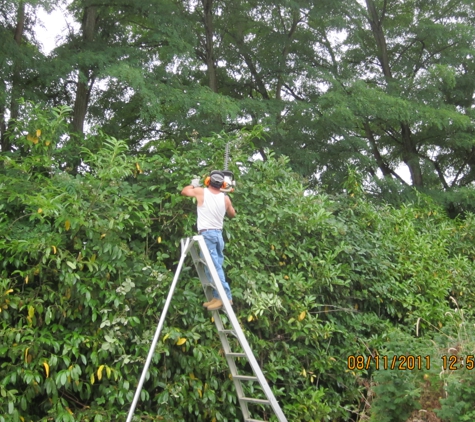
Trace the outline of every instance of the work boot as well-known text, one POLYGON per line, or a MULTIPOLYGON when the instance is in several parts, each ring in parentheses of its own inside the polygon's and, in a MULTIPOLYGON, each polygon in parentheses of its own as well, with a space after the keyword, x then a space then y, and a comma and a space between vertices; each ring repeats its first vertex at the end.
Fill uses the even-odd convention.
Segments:
POLYGON ((203 303, 203 307, 207 307, 209 306, 218 300, 217 298, 213 297, 210 301, 206 302, 203 303))
POLYGON ((210 311, 212 311, 217 310, 221 308, 223 304, 223 302, 219 299, 215 299, 217 300, 206 308, 210 311))
MULTIPOLYGON (((217 301, 208 306, 207 309, 211 311, 216 310, 222 307, 223 303, 221 300, 217 300, 217 301)), ((230 302, 230 303, 232 307, 233 303, 231 299, 230 302)))

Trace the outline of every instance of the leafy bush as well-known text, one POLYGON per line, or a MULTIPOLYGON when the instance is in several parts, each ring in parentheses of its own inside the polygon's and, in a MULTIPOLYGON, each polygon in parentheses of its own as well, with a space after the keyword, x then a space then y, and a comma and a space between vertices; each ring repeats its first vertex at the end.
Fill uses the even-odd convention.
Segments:
MULTIPOLYGON (((395 207, 370 202, 354 179, 347 182, 348 194, 336 197, 306 191, 301 179, 290 171, 288 159, 268 151, 266 161, 248 159, 255 153, 251 140, 262 136, 262 129, 209 138, 149 143, 140 152, 132 153, 124 142, 100 133, 85 139, 81 152, 82 167, 73 175, 66 166, 68 132, 65 123, 66 109, 46 109, 30 106, 15 135, 22 147, 13 153, 1 155, 0 188, 0 344, 0 402, 4 421, 101 421, 125 420, 179 256, 180 239, 194 234, 195 204, 178 193, 192 177, 222 166, 224 144, 232 142, 232 168, 238 180, 238 190, 231 196, 239 215, 226 224, 226 271, 235 299, 235 310, 257 358, 289 420, 354 421, 367 405, 366 397, 373 383, 371 370, 356 371, 348 369, 348 357, 389 349, 387 340, 394 327, 404 328, 411 339, 417 326, 418 335, 430 336, 438 325, 445 326, 444 315, 454 307, 448 296, 453 295, 467 308, 473 300, 474 217, 450 221, 439 208, 420 195, 417 203, 395 207)), ((242 418, 219 342, 208 313, 201 306, 203 295, 195 272, 188 266, 183 272, 135 414, 143 420, 204 421, 233 421, 242 418)), ((375 415, 397 403, 409 412, 417 403, 418 379, 401 380, 410 394, 407 398, 395 386, 394 373, 376 374, 375 415), (400 399, 390 402, 383 385, 400 399)), ((264 409, 257 418, 271 417, 264 409)))

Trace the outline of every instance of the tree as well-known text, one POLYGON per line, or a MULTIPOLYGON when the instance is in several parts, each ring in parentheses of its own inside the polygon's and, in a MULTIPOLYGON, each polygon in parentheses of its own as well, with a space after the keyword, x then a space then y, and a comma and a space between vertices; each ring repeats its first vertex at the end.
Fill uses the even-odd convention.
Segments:
POLYGON ((12 130, 15 121, 18 117, 19 103, 19 97, 26 97, 32 100, 44 99, 42 87, 38 86, 38 82, 44 74, 44 57, 39 50, 33 29, 35 18, 35 11, 39 8, 49 9, 50 1, 5 1, 0 2, 0 16, 2 27, 0 31, 1 49, 0 69, 3 75, 0 81, 0 144, 2 152, 10 151, 12 147, 9 140, 8 132, 12 130))

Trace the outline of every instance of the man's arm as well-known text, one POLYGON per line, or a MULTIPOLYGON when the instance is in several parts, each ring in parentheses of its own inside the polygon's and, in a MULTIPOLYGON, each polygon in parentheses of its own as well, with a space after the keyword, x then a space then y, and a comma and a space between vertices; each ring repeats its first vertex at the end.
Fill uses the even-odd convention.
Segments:
POLYGON ((182 189, 181 194, 182 195, 190 197, 196 197, 196 190, 199 188, 193 188, 195 187, 191 185, 187 185, 189 186, 186 186, 182 189))
POLYGON ((233 218, 236 216, 236 212, 231 202, 230 198, 226 195, 225 198, 226 214, 229 218, 233 218))

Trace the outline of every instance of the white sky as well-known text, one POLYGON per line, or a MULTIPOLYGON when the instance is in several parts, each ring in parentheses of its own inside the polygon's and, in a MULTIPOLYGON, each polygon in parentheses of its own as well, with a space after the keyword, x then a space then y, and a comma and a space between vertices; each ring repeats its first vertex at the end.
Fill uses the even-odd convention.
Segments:
POLYGON ((43 49, 42 49, 45 54, 49 54, 59 43, 58 38, 66 35, 69 32, 68 23, 70 28, 74 28, 78 26, 68 15, 60 6, 56 6, 54 10, 50 13, 47 13, 44 9, 40 8, 37 9, 37 13, 38 23, 35 29, 35 31, 38 40, 42 43, 43 49))

